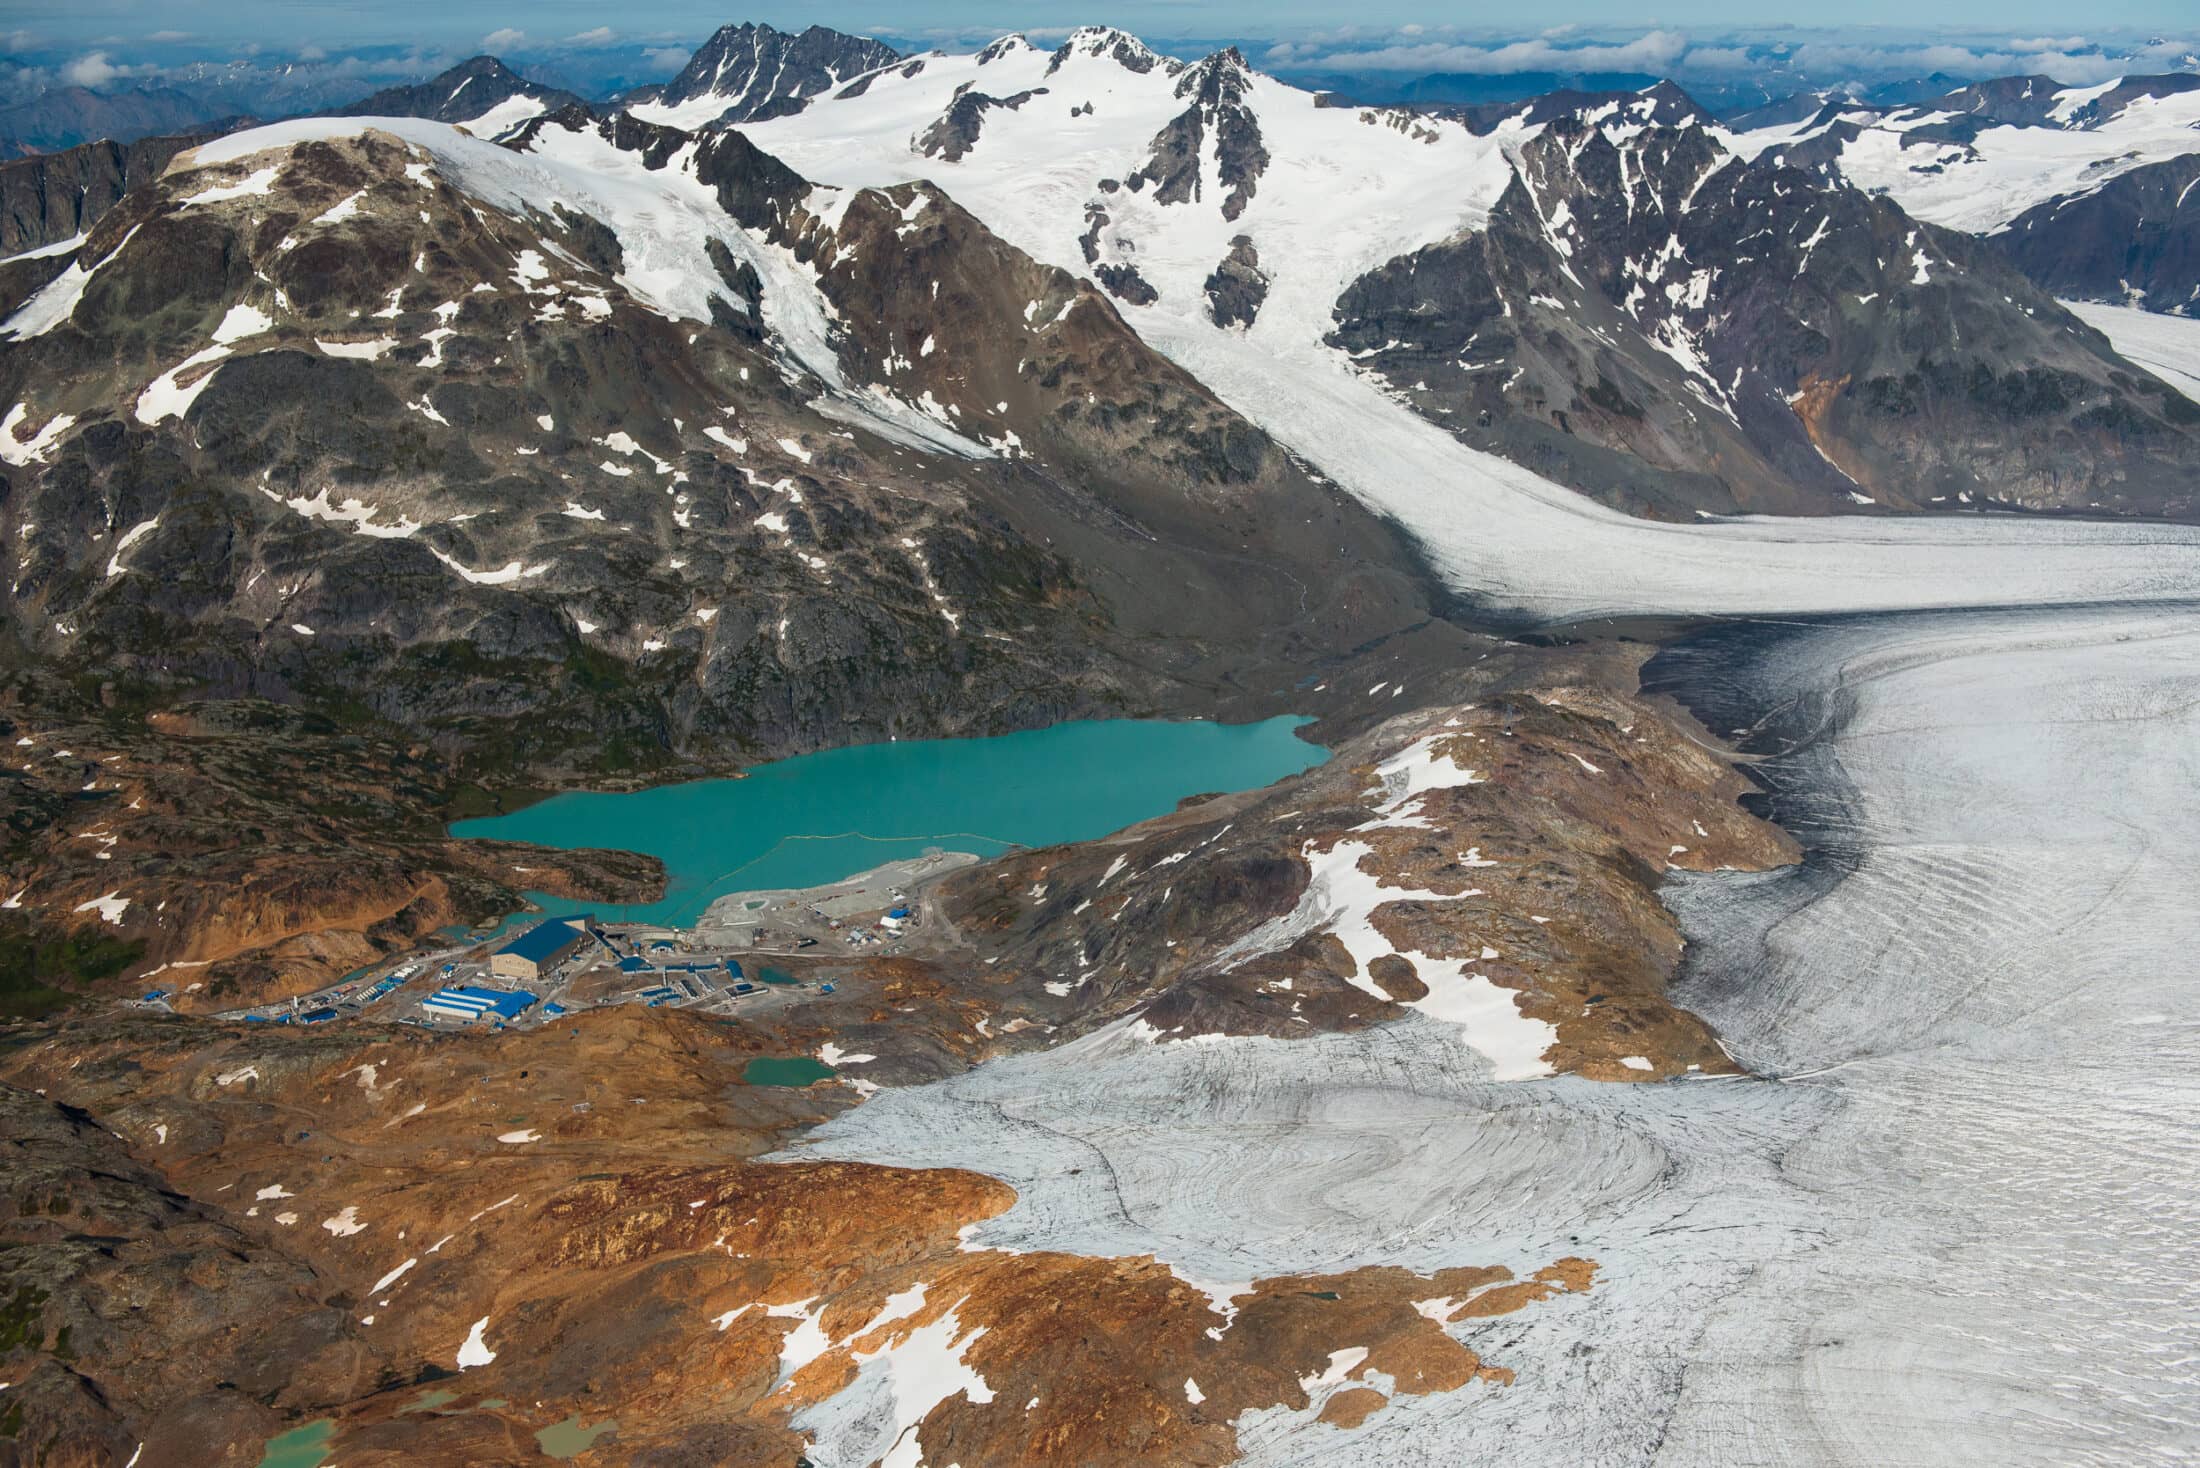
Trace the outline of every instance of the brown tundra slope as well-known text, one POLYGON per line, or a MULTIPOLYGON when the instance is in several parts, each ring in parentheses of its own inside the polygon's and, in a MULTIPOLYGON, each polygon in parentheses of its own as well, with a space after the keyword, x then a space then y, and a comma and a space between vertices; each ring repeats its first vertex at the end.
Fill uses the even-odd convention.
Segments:
POLYGON ((804 1450, 794 1414, 853 1387, 860 1370, 910 1373, 896 1406, 925 1461, 1222 1463, 1235 1457, 1234 1418, 1255 1406, 1317 1411, 1352 1425, 1382 1404, 1366 1377, 1408 1394, 1502 1383, 1510 1373, 1447 1336, 1444 1321, 1504 1313, 1594 1285, 1594 1261, 1558 1257, 1531 1279, 1472 1265, 1420 1276, 1396 1268, 1260 1281, 1221 1300, 1153 1259, 975 1251, 958 1234, 1013 1203, 1007 1187, 974 1173, 753 1159, 792 1130, 849 1102, 845 1087, 769 1091, 736 1083, 744 1038, 679 1014, 625 1008, 532 1034, 454 1039, 407 1032, 209 1034, 197 1024, 114 1024, 58 1037, 12 1056, 3 1090, 10 1188, 0 1226, 8 1269, 4 1464, 95 1465, 135 1460, 145 1468, 257 1463, 265 1438, 302 1419, 337 1416, 339 1460, 353 1465, 535 1461, 537 1430, 570 1418, 604 1424, 590 1463, 795 1464, 804 1450), (36 1093, 75 1095, 99 1116, 36 1093))
POLYGON ((1377 1266, 1224 1285, 1181 1276, 1165 1259, 993 1251, 967 1244, 964 1230, 1015 1205, 1011 1188, 974 1172, 770 1158, 872 1093, 1119 1025, 1169 1044, 1217 1033, 1300 1035, 1390 1021, 1466 1023, 1445 1001, 1470 981, 1550 1037, 1540 1067, 1623 1081, 1730 1068, 1707 1030, 1664 996, 1680 942, 1653 889, 1665 866, 1760 866, 1792 855, 1787 839, 1734 806, 1744 784, 1685 717, 1610 686, 1639 649, 1506 652, 1476 666, 1472 699, 1340 719, 1335 759, 1264 791, 1204 799, 1103 841, 1018 855, 967 871, 934 904, 951 926, 921 955, 843 964, 838 991, 738 1022, 633 1007, 590 1012, 531 1031, 467 1036, 364 1023, 306 1031, 94 1015, 22 1031, 0 1067, 13 1147, 1 1241, 12 1281, 0 1365, 16 1430, 0 1457, 38 1443, 42 1462, 107 1462, 252 1464, 269 1434, 327 1416, 343 1463, 528 1462, 541 1428, 602 1426, 587 1462, 795 1464, 821 1413, 858 1414, 915 1462, 1226 1464, 1247 1411, 1281 1408, 1353 1431, 1399 1394, 1501 1390, 1511 1375, 1501 1352, 1461 1340, 1465 1324, 1596 1287, 1597 1260, 1555 1255, 1523 1277, 1470 1258, 1427 1273, 1377 1266), (1336 907, 1300 922, 1325 864, 1347 846, 1378 895, 1358 911, 1386 951, 1374 956, 1336 907), (745 1084, 751 1059, 818 1053, 828 1041, 850 1056, 841 1076, 799 1090, 745 1084))

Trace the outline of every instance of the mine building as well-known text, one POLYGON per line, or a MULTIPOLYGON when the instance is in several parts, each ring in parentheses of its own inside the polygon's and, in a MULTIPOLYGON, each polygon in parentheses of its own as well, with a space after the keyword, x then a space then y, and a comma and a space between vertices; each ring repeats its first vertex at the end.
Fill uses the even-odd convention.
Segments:
POLYGON ((584 925, 591 920, 586 915, 576 918, 547 920, 492 952, 489 963, 489 972, 498 977, 527 981, 536 980, 575 950, 587 937, 584 925))

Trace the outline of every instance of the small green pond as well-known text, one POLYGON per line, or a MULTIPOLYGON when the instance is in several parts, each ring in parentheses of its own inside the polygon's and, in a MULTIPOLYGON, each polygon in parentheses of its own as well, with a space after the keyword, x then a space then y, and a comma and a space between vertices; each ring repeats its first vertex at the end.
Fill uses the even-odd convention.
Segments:
POLYGON ((617 1430, 618 1424, 614 1418, 583 1426, 581 1415, 576 1415, 540 1430, 535 1434, 538 1444, 546 1455, 556 1459, 570 1459, 590 1449, 599 1435, 617 1430))
POLYGON ((258 1468, 317 1468, 329 1458, 335 1425, 332 1419, 320 1419, 269 1439, 258 1468))
POLYGON ((743 1071, 744 1083, 754 1086, 802 1087, 835 1076, 835 1069, 812 1057, 759 1057, 748 1062, 743 1071))

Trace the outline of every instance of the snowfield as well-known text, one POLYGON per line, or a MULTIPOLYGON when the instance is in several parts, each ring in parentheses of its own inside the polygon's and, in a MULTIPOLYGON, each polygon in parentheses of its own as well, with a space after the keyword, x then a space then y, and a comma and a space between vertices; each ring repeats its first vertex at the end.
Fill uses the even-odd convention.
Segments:
POLYGON ((2173 316, 2126 307, 2063 300, 2062 306, 2107 337, 2118 352, 2130 361, 2142 367, 2196 401, 2200 401, 2200 319, 2173 316))
MULTIPOLYGON (((2134 99, 2100 128, 1995 126, 1981 130, 1970 145, 1909 139, 1907 135, 1923 125, 1958 120, 1958 115, 1925 107, 1880 117, 1868 112, 1846 113, 1832 122, 1794 124, 1721 135, 1730 148, 1747 156, 1807 142, 1843 120, 1864 123, 1860 136, 1844 145, 1837 164, 1848 181, 1869 192, 1885 192, 1917 219, 1974 233, 1991 233, 2049 198, 2087 193, 2140 166, 2200 151, 2200 91, 2134 99)), ((2057 94, 2065 113, 2106 88, 2071 88, 2057 94)))
POLYGON ((1165 62, 1135 73, 1095 45, 1072 43, 1072 56, 1050 74, 1052 52, 1020 44, 982 65, 975 55, 928 56, 916 77, 882 71, 859 97, 821 97, 795 115, 741 126, 752 141, 813 180, 851 189, 928 179, 1011 243, 1042 260, 1083 275, 1087 202, 1102 201, 1112 218, 1105 238, 1131 244, 1139 270, 1167 301, 1204 302, 1203 283, 1240 233, 1252 237, 1272 278, 1267 307, 1325 323, 1335 298, 1355 278, 1390 258, 1482 222, 1513 176, 1506 151, 1530 135, 1516 124, 1479 138, 1458 124, 1421 119, 1400 127, 1387 112, 1318 107, 1314 95, 1253 71, 1244 75, 1270 160, 1240 218, 1224 219, 1210 135, 1199 202, 1156 204, 1153 189, 1101 191, 1101 179, 1123 180, 1148 162, 1155 133, 1189 106, 1165 62), (954 162, 920 153, 915 142, 965 85, 999 99, 1045 87, 1021 107, 986 112, 976 146, 954 162))

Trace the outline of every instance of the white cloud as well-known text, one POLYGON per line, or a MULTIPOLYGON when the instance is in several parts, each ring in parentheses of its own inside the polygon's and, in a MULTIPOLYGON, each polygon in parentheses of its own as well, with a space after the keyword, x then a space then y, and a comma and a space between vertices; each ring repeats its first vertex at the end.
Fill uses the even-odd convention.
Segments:
POLYGON ((2117 76, 2200 69, 2193 36, 2138 42, 2104 42, 2078 35, 2019 38, 1990 34, 1944 38, 1829 28, 1755 27, 1695 39, 1671 30, 1653 30, 1637 36, 1603 34, 1562 23, 1528 39, 1464 33, 1450 27, 1307 31, 1279 38, 1261 53, 1260 64, 1268 69, 1497 75, 1531 72, 1629 72, 1731 84, 1737 76, 1762 67, 1766 86, 1825 86, 1837 80, 1861 91, 1877 81, 1942 72, 1967 81, 2012 75, 2045 74, 2068 86, 2098 83, 2117 76))
POLYGON ((1468 73, 1498 75, 1529 71, 1630 71, 1659 74, 1668 71, 1688 51, 1688 38, 1675 32, 1653 31, 1628 41, 1560 46, 1541 38, 1488 47, 1438 43, 1397 44, 1369 50, 1334 52, 1311 56, 1297 47, 1289 59, 1297 64, 1372 70, 1468 73))
POLYGON ((616 33, 608 26, 601 26, 567 37, 566 44, 575 46, 594 47, 609 45, 616 40, 616 33))
POLYGON ((691 50, 677 46, 645 48, 642 54, 645 61, 655 68, 668 73, 678 72, 692 56, 691 50))
POLYGON ((86 87, 97 87, 126 74, 129 68, 115 66, 109 60, 106 52, 96 50, 69 63, 62 70, 62 77, 68 84, 86 87))
POLYGON ((1690 49, 1683 60, 1682 69, 1692 71, 1740 71, 1760 67, 1763 63, 1745 47, 1715 47, 1697 46, 1690 49))
POLYGON ((486 52, 495 52, 516 49, 525 42, 525 32, 519 29, 505 26, 491 32, 484 37, 481 44, 486 52))

